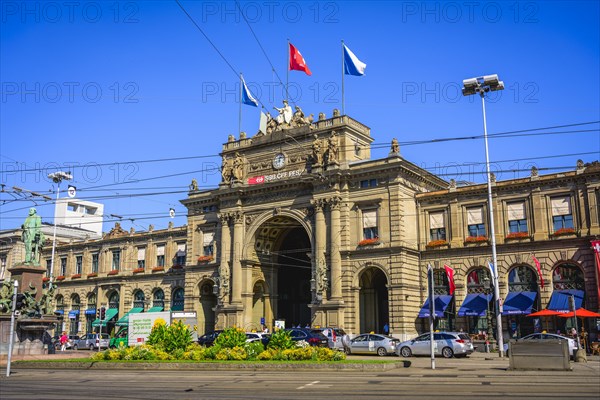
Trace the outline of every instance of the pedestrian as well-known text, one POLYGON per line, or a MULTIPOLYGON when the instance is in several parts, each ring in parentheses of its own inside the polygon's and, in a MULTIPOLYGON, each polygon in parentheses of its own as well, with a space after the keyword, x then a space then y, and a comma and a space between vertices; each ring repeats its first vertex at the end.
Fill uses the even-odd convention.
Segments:
POLYGON ((59 340, 61 345, 61 351, 65 351, 66 350, 66 346, 68 341, 68 336, 67 338, 66 332, 63 332, 59 340))
POLYGON ((389 333, 389 327, 388 323, 385 323, 383 327, 383 331, 384 335, 388 335, 389 333))

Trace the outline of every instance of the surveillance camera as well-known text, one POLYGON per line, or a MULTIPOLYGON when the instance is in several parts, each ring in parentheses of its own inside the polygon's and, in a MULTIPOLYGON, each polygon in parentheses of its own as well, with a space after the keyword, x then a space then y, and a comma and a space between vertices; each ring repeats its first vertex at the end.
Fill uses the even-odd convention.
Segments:
POLYGON ((478 84, 478 82, 477 78, 469 78, 471 79, 467 79, 463 80, 463 83, 464 87, 469 89, 472 88, 474 89, 478 84))
POLYGON ((54 183, 58 183, 62 181, 63 180, 72 180, 72 176, 71 173, 62 171, 58 171, 48 175, 48 178, 52 179, 54 183))

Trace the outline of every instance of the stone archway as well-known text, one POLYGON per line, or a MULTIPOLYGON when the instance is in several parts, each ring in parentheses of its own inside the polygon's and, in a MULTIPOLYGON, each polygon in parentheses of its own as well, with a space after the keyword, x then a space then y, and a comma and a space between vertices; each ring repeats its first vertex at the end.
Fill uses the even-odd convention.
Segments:
POLYGON ((249 288, 252 292, 252 305, 246 313, 245 321, 250 325, 260 327, 260 319, 265 317, 265 325, 272 327, 274 319, 285 320, 286 327, 310 324, 312 319, 310 306, 312 298, 311 287, 312 269, 310 255, 312 251, 310 236, 304 223, 299 220, 292 214, 287 215, 281 214, 266 219, 259 224, 251 237, 252 248, 250 258, 255 260, 253 274, 264 282, 257 285, 256 280, 253 286, 249 288))
POLYGON ((214 330, 216 321, 215 308, 217 305, 217 297, 214 292, 213 287, 216 284, 210 280, 204 280, 199 285, 199 295, 200 311, 197 315, 198 319, 197 323, 198 327, 198 335, 200 336, 205 333, 210 332, 214 330))
POLYGON ((384 272, 379 267, 368 267, 359 275, 359 303, 360 325, 360 332, 369 332, 373 331, 382 333, 384 325, 389 323, 389 315, 388 280, 384 272))

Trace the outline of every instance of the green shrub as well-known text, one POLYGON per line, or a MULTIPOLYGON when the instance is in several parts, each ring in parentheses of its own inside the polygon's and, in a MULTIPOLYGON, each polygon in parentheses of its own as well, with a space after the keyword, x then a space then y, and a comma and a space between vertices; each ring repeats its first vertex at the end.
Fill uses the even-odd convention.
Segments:
POLYGON ((177 321, 169 326, 157 320, 153 327, 148 339, 147 343, 158 349, 163 350, 168 353, 172 353, 177 350, 179 355, 183 350, 184 352, 191 343, 192 345, 192 334, 188 327, 181 321, 177 321))
POLYGON ((215 341, 215 345, 219 345, 223 348, 233 348, 237 346, 243 346, 246 342, 246 335, 244 331, 240 328, 233 327, 225 329, 221 334, 219 334, 215 341))
POLYGON ((246 343, 244 344, 244 348, 247 354, 247 358, 252 360, 256 359, 259 354, 264 351, 264 347, 261 341, 253 341, 255 342, 246 343))
POLYGON ((273 333, 270 338, 268 343, 267 348, 280 349, 284 350, 285 349, 290 349, 295 347, 295 343, 291 338, 291 332, 281 329, 273 333))

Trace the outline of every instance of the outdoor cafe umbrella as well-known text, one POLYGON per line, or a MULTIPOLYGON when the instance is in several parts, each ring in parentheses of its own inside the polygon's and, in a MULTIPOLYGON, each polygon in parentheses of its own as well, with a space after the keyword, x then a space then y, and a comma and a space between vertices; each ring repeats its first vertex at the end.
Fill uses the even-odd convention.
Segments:
POLYGON ((560 313, 560 317, 569 318, 573 318, 575 315, 579 318, 600 318, 600 314, 587 310, 584 308, 578 308, 575 313, 573 311, 566 313, 560 313))
POLYGON ((553 310, 545 309, 544 310, 538 311, 527 315, 527 317, 535 317, 552 316, 563 315, 564 313, 553 310))

